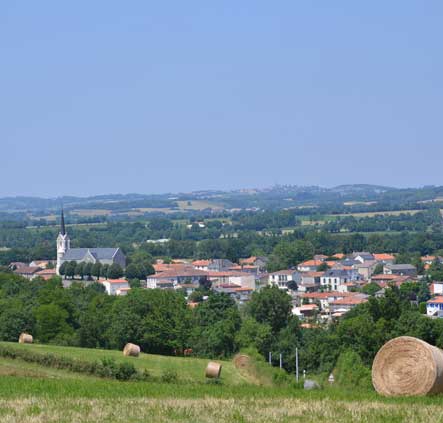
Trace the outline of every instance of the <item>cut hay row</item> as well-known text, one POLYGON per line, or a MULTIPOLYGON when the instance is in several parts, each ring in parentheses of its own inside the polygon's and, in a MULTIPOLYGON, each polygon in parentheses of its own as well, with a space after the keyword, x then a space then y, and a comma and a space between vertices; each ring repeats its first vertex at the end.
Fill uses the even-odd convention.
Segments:
POLYGON ((375 358, 372 370, 372 378, 374 387, 379 394, 386 396, 407 396, 443 393, 443 351, 419 339, 407 336, 403 336, 392 340, 387 343, 380 349, 375 358))

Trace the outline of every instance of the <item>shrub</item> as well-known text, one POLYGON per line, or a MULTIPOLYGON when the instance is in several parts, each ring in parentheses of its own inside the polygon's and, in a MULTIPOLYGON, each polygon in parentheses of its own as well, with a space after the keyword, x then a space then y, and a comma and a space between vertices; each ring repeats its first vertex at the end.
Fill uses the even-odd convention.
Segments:
POLYGON ((126 381, 136 376, 137 371, 132 363, 130 363, 124 362, 119 365, 115 374, 115 377, 117 380, 126 381))
POLYGON ((334 373, 336 384, 342 387, 353 389, 371 389, 372 385, 371 380, 371 372, 363 363, 360 356, 354 351, 349 350, 341 353, 337 361, 334 373))
POLYGON ((165 383, 174 383, 178 381, 178 376, 176 372, 172 370, 164 370, 161 376, 161 381, 165 383))

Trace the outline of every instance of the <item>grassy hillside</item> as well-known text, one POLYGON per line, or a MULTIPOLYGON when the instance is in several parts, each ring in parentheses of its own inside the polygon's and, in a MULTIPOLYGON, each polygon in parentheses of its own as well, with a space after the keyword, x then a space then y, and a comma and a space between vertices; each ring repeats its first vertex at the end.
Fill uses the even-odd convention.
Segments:
MULTIPOLYGON (((25 362, 19 359, 0 359, 0 422, 5 423, 19 422, 24 423, 87 422, 133 423, 142 421, 163 422, 224 422, 228 423, 247 422, 354 422, 418 422, 443 421, 443 404, 440 397, 392 399, 379 398, 374 392, 360 391, 348 391, 326 386, 323 390, 309 392, 293 387, 259 386, 233 374, 235 370, 228 361, 223 363, 230 371, 226 372, 222 384, 218 385, 203 383, 200 372, 206 360, 190 359, 144 355, 138 359, 132 359, 140 367, 146 368, 153 372, 160 372, 167 367, 181 370, 195 383, 124 382, 87 376, 25 362)), ((113 357, 117 360, 132 360, 122 358, 118 352, 34 345, 23 345, 0 343, 9 347, 32 350, 37 353, 50 353, 85 360, 99 359, 104 355, 113 357)))
MULTIPOLYGON (((19 350, 31 351, 40 354, 45 354, 49 353, 61 357, 67 357, 84 361, 99 361, 105 358, 112 359, 119 363, 126 362, 131 363, 140 371, 146 371, 155 378, 160 378, 168 372, 176 374, 178 381, 186 383, 205 383, 205 378, 204 374, 206 366, 210 360, 191 357, 172 357, 147 354, 141 353, 138 358, 128 357, 124 357, 121 351, 65 347, 51 345, 31 344, 33 345, 13 343, 0 342, 0 346, 6 346, 19 350)), ((251 384, 262 385, 273 385, 272 377, 276 370, 270 368, 266 365, 259 363, 246 370, 241 371, 236 369, 232 361, 224 361, 216 360, 222 364, 221 383, 228 386, 251 384)))
POLYGON ((217 423, 260 422, 350 422, 418 422, 443 421, 443 409, 441 397, 423 398, 387 399, 377 397, 374 393, 341 391, 331 388, 313 392, 284 388, 261 387, 252 385, 221 386, 204 384, 166 384, 143 382, 121 382, 74 375, 57 370, 48 370, 36 365, 23 364, 18 360, 8 360, 0 359, 0 416, 2 423, 32 423, 87 422, 132 423, 144 421, 161 422, 217 423))

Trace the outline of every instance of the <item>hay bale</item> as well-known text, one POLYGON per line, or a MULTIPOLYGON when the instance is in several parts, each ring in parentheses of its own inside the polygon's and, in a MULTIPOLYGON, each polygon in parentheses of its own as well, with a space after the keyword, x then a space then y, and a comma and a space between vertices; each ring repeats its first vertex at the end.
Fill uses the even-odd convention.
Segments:
POLYGON ((25 333, 21 333, 19 337, 19 341, 18 342, 22 344, 32 344, 33 342, 33 336, 29 334, 25 333))
POLYGON ((374 387, 379 394, 386 396, 408 396, 434 394, 443 392, 443 351, 423 341, 413 337, 403 336, 392 340, 387 343, 380 349, 375 358, 372 369, 372 379, 374 387))
POLYGON ((127 343, 124 348, 123 351, 123 355, 125 356, 138 357, 140 353, 141 350, 139 346, 131 343, 127 343))
POLYGON ((222 367, 222 365, 218 363, 214 362, 209 362, 206 368, 205 373, 205 377, 208 378, 215 378, 215 379, 219 378, 221 373, 222 367))
POLYGON ((234 358, 233 360, 234 364, 237 369, 242 369, 250 367, 251 363, 251 359, 250 356, 243 354, 237 354, 234 358))

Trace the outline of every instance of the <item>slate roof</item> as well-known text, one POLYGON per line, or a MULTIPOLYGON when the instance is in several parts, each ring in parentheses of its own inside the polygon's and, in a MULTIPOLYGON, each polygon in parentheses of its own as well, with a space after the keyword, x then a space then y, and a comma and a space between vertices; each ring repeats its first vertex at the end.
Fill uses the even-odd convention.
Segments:
POLYGON ((119 249, 120 248, 73 248, 68 250, 63 257, 64 262, 65 261, 78 260, 82 260, 89 251, 97 260, 111 260, 119 249))

